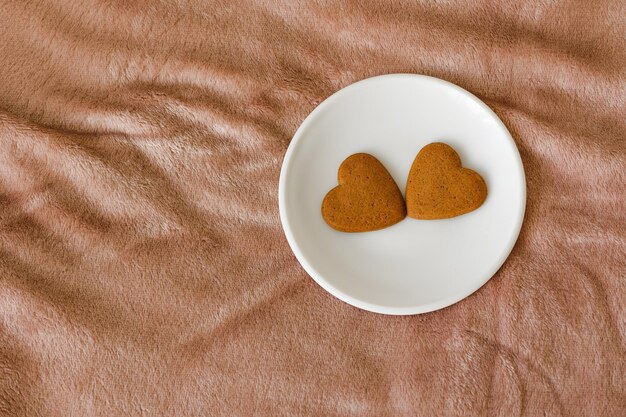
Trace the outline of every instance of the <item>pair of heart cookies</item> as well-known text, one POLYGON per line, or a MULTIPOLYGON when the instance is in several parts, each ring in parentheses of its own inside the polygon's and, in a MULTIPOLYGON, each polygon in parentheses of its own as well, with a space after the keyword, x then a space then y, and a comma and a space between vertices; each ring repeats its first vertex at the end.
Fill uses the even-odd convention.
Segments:
POLYGON ((397 185, 385 167, 374 156, 364 153, 354 154, 343 161, 338 170, 338 186, 327 193, 322 204, 322 216, 330 227, 343 232, 362 232, 378 230, 396 224, 408 216, 417 219, 429 220, 450 218, 470 212, 481 206, 487 195, 487 187, 482 177, 473 170, 462 167, 460 158, 454 149, 447 144, 436 142, 426 146, 418 153, 409 172, 404 199, 397 185))

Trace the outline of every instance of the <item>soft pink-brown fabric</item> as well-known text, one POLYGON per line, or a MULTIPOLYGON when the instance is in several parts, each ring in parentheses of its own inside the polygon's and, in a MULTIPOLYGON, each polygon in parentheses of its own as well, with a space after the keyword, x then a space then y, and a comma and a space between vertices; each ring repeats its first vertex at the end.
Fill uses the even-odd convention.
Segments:
POLYGON ((326 1, 248 1, 0 0, 0 416, 625 416, 626 410, 626 5, 624 1, 326 1), (387 317, 358 310, 331 297, 310 279, 295 260, 282 233, 277 208, 277 185, 282 158, 295 129, 316 104, 338 89, 365 77, 398 72, 430 74, 459 84, 490 104, 511 131, 521 152, 528 181, 528 207, 520 239, 507 262, 491 281, 471 297, 442 311, 415 317, 387 317))

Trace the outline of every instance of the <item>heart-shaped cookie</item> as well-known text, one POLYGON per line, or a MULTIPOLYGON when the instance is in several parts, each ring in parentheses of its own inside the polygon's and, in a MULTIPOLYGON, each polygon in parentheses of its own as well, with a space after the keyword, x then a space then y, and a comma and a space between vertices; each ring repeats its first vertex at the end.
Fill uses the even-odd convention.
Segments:
POLYGON ((428 220, 450 218, 470 212, 480 207, 485 200, 487 195, 486 183, 480 175, 473 170, 461 167, 461 161, 455 150, 447 144, 437 142, 425 146, 416 156, 409 173, 406 188, 406 204, 409 217, 428 220))
POLYGON ((359 153, 350 156, 341 163, 338 172, 338 186, 327 193, 323 201, 321 209, 323 217, 329 226, 339 231, 346 232, 361 232, 377 230, 390 226, 404 219, 406 215, 406 207, 400 191, 394 180, 384 166, 374 156, 364 153, 359 153))

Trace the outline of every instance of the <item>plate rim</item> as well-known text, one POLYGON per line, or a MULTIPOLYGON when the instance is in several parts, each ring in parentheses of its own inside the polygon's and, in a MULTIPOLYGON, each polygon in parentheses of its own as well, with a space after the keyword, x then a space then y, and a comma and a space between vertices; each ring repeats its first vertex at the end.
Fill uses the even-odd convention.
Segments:
POLYGON ((519 237, 525 216, 527 195, 525 171, 519 150, 515 141, 504 123, 491 108, 475 95, 454 83, 435 77, 421 74, 405 73, 395 73, 375 76, 359 80, 340 89, 319 103, 306 117, 297 129, 292 138, 283 159, 279 178, 278 195, 279 215, 282 227, 288 243, 297 260, 310 277, 327 292, 344 302, 360 309, 379 314, 394 315, 411 315, 428 313, 448 307, 470 296, 487 283, 500 269, 511 253, 519 237), (514 229, 501 258, 479 283, 468 292, 460 296, 457 295, 424 305, 404 307, 397 307, 375 304, 358 299, 337 289, 330 283, 310 264, 301 250, 291 229, 286 208, 286 181, 292 161, 292 156, 301 140, 303 133, 316 117, 321 112, 339 97, 354 89, 361 87, 365 84, 382 79, 413 78, 424 79, 451 87, 459 93, 469 98, 490 114, 504 134, 509 145, 515 150, 516 164, 521 173, 521 210, 514 229))

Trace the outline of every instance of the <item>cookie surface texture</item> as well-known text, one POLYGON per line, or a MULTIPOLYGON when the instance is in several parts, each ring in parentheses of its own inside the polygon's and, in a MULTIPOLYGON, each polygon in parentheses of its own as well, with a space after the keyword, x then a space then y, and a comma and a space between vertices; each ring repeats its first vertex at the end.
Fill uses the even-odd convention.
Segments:
POLYGON ((406 215, 406 207, 399 188, 385 167, 374 156, 364 153, 359 153, 350 156, 341 163, 338 172, 338 186, 327 193, 322 203, 321 211, 323 217, 329 226, 339 231, 346 232, 362 232, 378 230, 392 225, 404 219, 406 215))
POLYGON ((408 176, 406 188, 406 203, 408 216, 417 219, 430 220, 452 218, 472 211, 480 207, 487 197, 487 187, 483 178, 473 170, 462 167, 460 158, 455 150, 445 143, 436 142, 428 145, 421 149, 413 163, 408 176))

